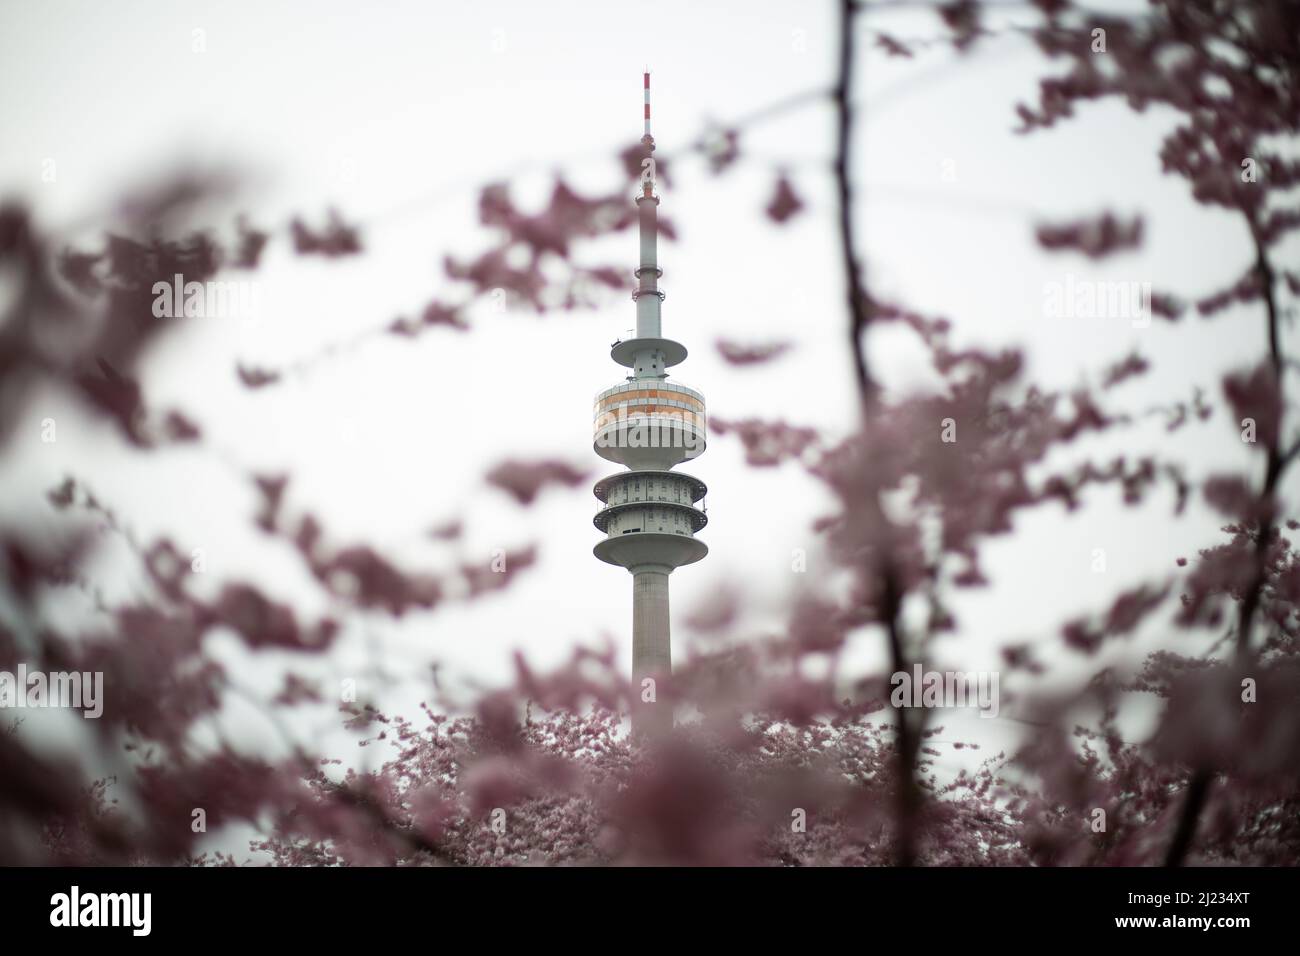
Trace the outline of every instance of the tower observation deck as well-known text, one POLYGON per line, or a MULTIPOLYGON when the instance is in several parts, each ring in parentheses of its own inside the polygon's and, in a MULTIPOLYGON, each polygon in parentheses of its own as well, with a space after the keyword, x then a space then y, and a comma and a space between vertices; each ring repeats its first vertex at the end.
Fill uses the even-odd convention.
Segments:
POLYGON ((684 362, 688 352, 682 344, 662 336, 661 311, 664 294, 657 283, 663 274, 657 263, 657 208, 660 200, 655 190, 654 142, 650 129, 650 75, 644 74, 645 120, 643 172, 636 202, 639 223, 640 257, 636 275, 636 337, 613 345, 611 359, 630 370, 624 382, 598 393, 595 402, 593 448, 601 457, 628 469, 599 480, 593 491, 602 504, 593 522, 606 537, 593 548, 596 558, 627 569, 633 575, 633 730, 639 734, 672 727, 672 699, 663 693, 671 671, 668 576, 678 567, 700 561, 708 552, 706 544, 694 537, 708 522, 700 503, 708 490, 701 480, 671 469, 702 454, 706 445, 705 396, 690 387, 668 380, 668 369, 684 362))

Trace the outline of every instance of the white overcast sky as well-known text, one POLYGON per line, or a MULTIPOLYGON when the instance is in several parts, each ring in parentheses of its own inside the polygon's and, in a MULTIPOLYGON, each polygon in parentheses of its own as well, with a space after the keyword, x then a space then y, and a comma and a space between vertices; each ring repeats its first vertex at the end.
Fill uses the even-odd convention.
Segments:
MULTIPOLYGON (((712 118, 727 121, 833 80, 836 24, 833 3, 571 2, 0 3, 0 193, 30 200, 44 228, 93 244, 111 196, 186 162, 246 171, 249 189, 240 205, 258 225, 281 227, 296 213, 318 223, 331 204, 363 226, 364 256, 332 263, 294 257, 281 237, 252 278, 261 284, 261 322, 180 319, 143 369, 153 407, 181 406, 205 431, 201 448, 140 456, 66 398, 44 394, 31 410, 30 433, 0 466, 4 511, 53 530, 61 524, 41 495, 68 474, 84 480, 146 540, 163 533, 206 552, 212 587, 224 576, 253 577, 313 612, 328 606, 285 548, 259 540, 247 471, 292 471, 288 510, 324 514, 333 543, 364 539, 420 568, 488 560, 492 549, 539 542, 543 561, 502 596, 401 620, 355 619, 332 665, 344 676, 375 660, 406 685, 381 698, 410 713, 429 661, 442 661, 449 676, 492 683, 507 678, 516 648, 542 667, 608 635, 630 659, 631 579, 595 559, 590 488, 550 493, 526 511, 479 482, 485 470, 504 457, 556 456, 607 473, 590 448, 591 397, 622 378, 607 346, 635 323, 632 301, 616 294, 600 309, 550 315, 479 313, 472 335, 439 330, 413 342, 384 336, 311 364, 276 388, 250 393, 235 381, 235 362, 273 366, 305 359, 453 291, 440 274, 443 253, 468 254, 488 240, 475 222, 476 185, 510 175, 522 200, 539 200, 561 167, 579 188, 603 192, 620 182, 613 151, 640 136, 641 69, 653 71, 655 132, 661 155, 675 156, 712 118), (463 517, 468 536, 453 547, 427 542, 424 530, 463 517), (57 418, 59 442, 39 444, 39 420, 57 418), (41 182, 45 160, 55 160, 56 182, 41 182)), ((1173 119, 1158 109, 1138 118, 1116 103, 1093 105, 1059 131, 1014 137, 1014 102, 1030 99, 1047 64, 1014 33, 992 39, 962 65, 942 46, 905 63, 869 53, 856 97, 864 116, 855 176, 872 288, 955 322, 957 342, 1025 346, 1032 377, 1057 388, 1083 381, 1138 346, 1154 370, 1114 395, 1132 410, 1189 399, 1197 384, 1217 401, 1222 371, 1256 362, 1266 346, 1259 308, 1139 329, 1122 319, 1060 319, 1043 314, 1044 284, 1075 277, 1141 281, 1194 298, 1240 276, 1250 257, 1243 226, 1231 216, 1192 205, 1183 181, 1160 175, 1156 146, 1173 119), (1037 251, 1032 224, 1105 209, 1148 216, 1143 250, 1096 264, 1037 251)), ((681 242, 661 244, 665 333, 692 349, 673 377, 702 391, 718 417, 776 416, 842 433, 852 425, 853 397, 828 170, 832 128, 829 107, 816 103, 755 127, 741 143, 750 160, 718 179, 697 159, 678 159, 660 211, 680 227, 681 242), (726 367, 711 343, 792 338, 798 347, 781 361, 749 371, 726 367), (809 210, 782 230, 761 216, 777 168, 788 168, 809 210)), ((960 633, 935 648, 941 667, 992 668, 1002 643, 1034 639, 1049 662, 1064 661, 1056 625, 1219 539, 1216 519, 1198 506, 1175 522, 1166 491, 1141 510, 1124 510, 1108 488, 1079 516, 1044 508, 986 550, 993 586, 959 598, 960 633), (1106 549, 1107 572, 1091 572, 1093 548, 1106 549)), ((811 523, 830 503, 795 467, 754 472, 727 436, 688 469, 709 483, 708 559, 673 575, 674 654, 685 649, 683 618, 728 580, 747 588, 746 624, 770 628, 787 597, 825 577, 811 523), (809 574, 790 572, 793 548, 809 549, 809 574)), ((1243 466, 1250 458, 1223 411, 1168 438, 1159 418, 1095 444, 1100 454, 1164 452, 1184 461, 1193 475, 1243 466)), ((920 378, 916 351, 878 341, 871 357, 880 376, 901 387, 920 378)), ((121 549, 107 539, 100 567, 109 594, 125 598, 140 585, 121 549)), ((937 17, 897 12, 873 21, 903 38, 938 36, 937 17)), ((585 256, 634 268, 637 239, 629 232, 585 256)), ((1163 636, 1159 627, 1118 650, 1130 660, 1163 636)), ((864 637, 859 655, 874 660, 875 639, 864 637)))

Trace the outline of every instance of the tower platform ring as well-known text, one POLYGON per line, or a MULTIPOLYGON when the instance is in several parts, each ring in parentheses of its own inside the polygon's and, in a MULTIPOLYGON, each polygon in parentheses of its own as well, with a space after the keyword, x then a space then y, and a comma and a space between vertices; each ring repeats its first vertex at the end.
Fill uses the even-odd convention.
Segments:
POLYGON ((593 549, 594 555, 603 562, 629 569, 642 565, 658 564, 674 568, 700 561, 708 554, 708 547, 703 541, 689 536, 663 532, 633 532, 599 541, 593 549))
MULTIPOLYGON (((601 502, 606 502, 611 486, 629 479, 643 478, 649 481, 661 476, 690 481, 692 485, 692 501, 700 501, 707 493, 707 487, 704 482, 692 475, 680 471, 656 469, 643 469, 619 472, 601 479, 594 486, 593 493, 601 502)), ((659 503, 646 501, 647 504, 659 503)))
POLYGON ((693 527, 692 534, 700 532, 708 523, 708 515, 701 510, 683 503, 662 501, 629 501, 629 502, 606 506, 593 517, 593 524, 598 530, 605 532, 611 520, 621 512, 650 507, 674 510, 688 517, 693 527))
POLYGON ((635 353, 642 351, 655 350, 663 354, 665 368, 677 365, 684 361, 688 355, 687 348, 676 341, 662 338, 647 337, 627 340, 618 343, 611 349, 611 358, 617 363, 628 368, 635 368, 635 353))
POLYGON ((676 444, 653 446, 632 446, 618 441, 619 427, 616 423, 605 430, 603 439, 599 434, 592 444, 593 452, 610 463, 623 465, 632 471, 663 471, 672 468, 676 465, 700 457, 707 449, 707 442, 701 435, 702 430, 670 420, 636 420, 645 422, 651 427, 667 428, 682 432, 689 427, 693 434, 693 447, 687 448, 684 441, 676 444), (610 435, 615 436, 615 440, 610 440, 610 435))

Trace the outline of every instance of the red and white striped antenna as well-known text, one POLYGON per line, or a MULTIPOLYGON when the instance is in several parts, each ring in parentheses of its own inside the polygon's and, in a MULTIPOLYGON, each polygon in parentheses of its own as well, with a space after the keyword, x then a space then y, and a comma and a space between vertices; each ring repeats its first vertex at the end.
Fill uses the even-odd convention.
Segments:
POLYGON ((650 74, 648 68, 644 73, 644 133, 643 142, 651 149, 653 149, 653 138, 651 132, 650 80, 650 74))

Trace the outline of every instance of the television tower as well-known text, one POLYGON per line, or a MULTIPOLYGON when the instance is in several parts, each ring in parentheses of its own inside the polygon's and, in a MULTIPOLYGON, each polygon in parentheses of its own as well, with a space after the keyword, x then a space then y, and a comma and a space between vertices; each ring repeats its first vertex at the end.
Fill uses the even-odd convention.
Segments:
POLYGON ((611 358, 632 372, 623 383, 600 392, 595 398, 594 450, 602 457, 629 469, 599 480, 593 493, 603 503, 593 522, 607 536, 593 548, 596 558, 627 569, 633 576, 633 684, 632 723, 634 733, 663 731, 672 727, 672 703, 664 685, 671 673, 669 610, 669 576, 675 568, 701 560, 708 552, 707 546, 693 536, 708 523, 705 511, 697 506, 708 490, 701 480, 670 469, 703 453, 706 445, 705 397, 698 391, 668 380, 668 369, 686 360, 687 348, 661 335, 662 271, 657 264, 657 206, 655 164, 650 112, 650 73, 644 73, 644 154, 639 194, 635 198, 639 218, 640 258, 635 274, 636 337, 613 344, 611 358))

